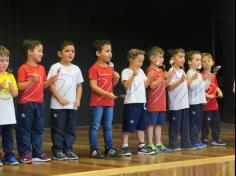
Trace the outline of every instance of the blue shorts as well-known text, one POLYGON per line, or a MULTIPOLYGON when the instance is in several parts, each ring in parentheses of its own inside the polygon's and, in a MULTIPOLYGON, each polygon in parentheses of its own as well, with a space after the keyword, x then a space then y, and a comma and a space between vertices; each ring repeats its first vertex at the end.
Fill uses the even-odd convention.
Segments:
POLYGON ((141 131, 145 131, 147 127, 146 112, 146 111, 144 108, 144 104, 142 103, 136 103, 132 104, 125 104, 124 107, 123 116, 122 131, 125 132, 135 132, 136 130, 141 131))
POLYGON ((161 125, 165 124, 166 120, 166 112, 148 112, 147 115, 148 113, 147 118, 147 124, 150 125, 161 125))

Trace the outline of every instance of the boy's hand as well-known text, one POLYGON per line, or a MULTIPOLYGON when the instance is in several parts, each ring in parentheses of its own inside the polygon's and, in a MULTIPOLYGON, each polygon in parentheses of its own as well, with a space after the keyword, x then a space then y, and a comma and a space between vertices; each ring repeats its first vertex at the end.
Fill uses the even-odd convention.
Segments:
POLYGON ((60 104, 64 106, 68 105, 69 103, 70 105, 70 101, 64 98, 60 98, 59 101, 60 104))
POLYGON ((133 72, 133 76, 139 75, 138 74, 138 69, 134 69, 133 72))
POLYGON ((223 94, 221 90, 218 90, 217 95, 218 98, 223 98, 223 94))
POLYGON ((10 91, 14 91, 14 87, 11 81, 8 82, 9 88, 10 91))
POLYGON ((206 94, 206 97, 209 99, 211 99, 215 97, 213 94, 206 94))
POLYGON ((113 78, 117 80, 121 79, 120 78, 120 76, 118 72, 114 71, 113 74, 113 78))
POLYGON ((32 74, 32 75, 31 79, 34 83, 39 81, 38 75, 36 74, 32 74))
POLYGON ((166 79, 170 79, 170 80, 175 76, 176 72, 173 68, 170 72, 165 72, 165 77, 166 79))
POLYGON ((151 79, 154 75, 155 74, 154 71, 152 71, 148 73, 147 78, 147 79, 151 79))
POLYGON ((186 80, 186 76, 183 74, 181 78, 181 82, 184 82, 186 80))
POLYGON ((110 91, 107 95, 108 98, 115 99, 118 97, 116 96, 111 92, 110 91))
POLYGON ((0 83, 0 89, 4 89, 6 86, 6 81, 4 79, 4 81, 0 83))
POLYGON ((54 84, 57 80, 58 78, 58 74, 53 76, 52 76, 48 79, 49 85, 50 85, 54 84))
POLYGON ((80 106, 80 101, 75 101, 74 103, 74 107, 77 108, 81 107, 80 106))

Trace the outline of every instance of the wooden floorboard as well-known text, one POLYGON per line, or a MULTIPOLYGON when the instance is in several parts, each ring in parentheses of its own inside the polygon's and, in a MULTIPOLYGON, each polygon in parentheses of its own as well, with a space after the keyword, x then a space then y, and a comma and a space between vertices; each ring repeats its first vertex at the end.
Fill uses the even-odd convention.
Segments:
MULTIPOLYGON (((130 135, 130 145, 134 155, 131 157, 123 157, 120 159, 109 159, 99 160, 88 158, 89 147, 88 142, 88 127, 78 127, 77 134, 76 143, 73 150, 79 155, 80 159, 77 161, 52 161, 48 163, 36 163, 29 165, 20 164, 19 166, 6 166, 0 167, 0 176, 38 176, 61 175, 75 176, 78 175, 98 176, 103 175, 126 175, 131 174, 131 176, 135 175, 158 175, 165 176, 174 175, 195 176, 196 171, 200 172, 202 168, 206 168, 205 174, 209 172, 207 176, 219 169, 227 176, 234 174, 234 170, 228 170, 228 168, 234 167, 235 153, 235 144, 234 146, 235 138, 235 128, 234 124, 222 124, 222 137, 229 145, 225 147, 214 147, 212 146, 205 149, 192 151, 184 150, 180 152, 175 152, 168 154, 161 154, 150 156, 141 156, 134 154, 137 150, 137 142, 135 134, 130 135)), ((120 125, 115 125, 113 132, 114 144, 119 148, 121 144, 121 134, 120 125)), ((44 149, 46 153, 50 154, 51 141, 50 136, 49 129, 45 129, 44 149)), ((164 126, 163 131, 163 141, 165 144, 168 140, 167 133, 167 126, 164 126)), ((102 132, 99 133, 99 142, 102 151, 104 145, 103 143, 102 132)))

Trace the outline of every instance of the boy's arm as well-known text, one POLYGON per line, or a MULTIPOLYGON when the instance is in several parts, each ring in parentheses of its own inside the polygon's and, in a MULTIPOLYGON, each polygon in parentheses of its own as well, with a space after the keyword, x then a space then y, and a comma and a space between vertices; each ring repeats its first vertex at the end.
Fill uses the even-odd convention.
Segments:
POLYGON ((118 74, 115 70, 113 73, 113 87, 114 87, 118 84, 120 77, 119 72, 118 74))
POLYGON ((161 84, 161 83, 164 79, 164 77, 161 77, 157 79, 149 84, 150 89, 154 89, 161 84))
POLYGON ((147 87, 149 86, 151 82, 151 78, 154 76, 154 72, 152 71, 148 73, 147 78, 144 82, 144 83, 145 88, 149 88, 147 87))
POLYGON ((116 99, 117 98, 112 92, 108 92, 104 90, 97 86, 97 81, 95 80, 90 80, 90 84, 91 90, 102 96, 107 97, 112 99, 116 99))
POLYGON ((22 91, 32 86, 36 81, 34 79, 30 79, 30 80, 22 82, 17 82, 17 86, 19 91, 22 91))
POLYGON ((76 99, 74 105, 76 108, 80 107, 81 98, 82 94, 82 83, 81 83, 77 85, 76 92, 76 99))
POLYGON ((16 87, 15 89, 12 83, 9 83, 9 90, 12 97, 14 97, 18 96, 18 90, 16 87))
POLYGON ((64 106, 69 104, 70 102, 66 99, 62 97, 61 96, 57 89, 56 88, 56 87, 53 83, 49 88, 50 91, 53 97, 62 105, 64 105, 64 106))
POLYGON ((223 94, 220 88, 218 87, 216 88, 217 96, 217 97, 222 98, 223 96, 223 94))
POLYGON ((52 85, 56 82, 58 78, 58 74, 56 75, 54 75, 49 78, 49 79, 44 81, 44 88, 47 88, 52 85))
POLYGON ((181 79, 177 80, 174 82, 168 85, 169 90, 173 90, 184 82, 186 79, 185 75, 183 75, 181 79))

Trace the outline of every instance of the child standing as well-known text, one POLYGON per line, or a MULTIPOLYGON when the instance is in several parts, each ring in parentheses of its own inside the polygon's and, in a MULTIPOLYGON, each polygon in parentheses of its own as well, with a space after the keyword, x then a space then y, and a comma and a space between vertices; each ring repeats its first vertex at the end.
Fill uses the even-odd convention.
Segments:
MULTIPOLYGON (((14 106, 13 97, 16 97, 18 95, 18 91, 16 83, 16 81, 13 75, 7 71, 9 64, 9 60, 10 54, 9 50, 5 47, 4 46, 0 46, 0 128, 2 136, 2 146, 4 154, 3 158, 3 162, 6 164, 15 165, 19 164, 19 163, 16 159, 13 153, 13 145, 14 145, 12 132, 13 126, 13 124, 16 124, 15 111, 14 106)), ((2 164, 1 159, 0 161, 0 167, 2 164)))
POLYGON ((129 133, 133 132, 137 132, 138 139, 139 143, 138 150, 138 154, 154 154, 155 152, 149 149, 145 143, 144 136, 144 132, 146 129, 146 112, 145 108, 146 98, 146 89, 149 85, 154 72, 150 72, 147 77, 141 68, 143 64, 145 52, 141 50, 137 49, 132 49, 128 52, 129 68, 122 70, 122 82, 126 91, 124 103, 123 119, 122 128, 122 143, 123 141, 122 150, 122 156, 131 156, 132 154, 128 144, 129 133))
POLYGON ((90 124, 89 133, 90 153, 90 157, 101 159, 105 157, 100 151, 98 147, 97 138, 99 127, 101 122, 103 126, 103 131, 105 147, 105 155, 108 157, 120 157, 120 153, 114 148, 112 141, 112 129, 113 111, 114 101, 117 97, 113 93, 113 87, 116 86, 120 78, 119 74, 113 70, 113 68, 108 65, 112 57, 112 50, 110 41, 106 40, 96 40, 93 45, 94 53, 97 59, 97 61, 90 67, 89 72, 90 85, 91 89, 90 108, 90 124))
POLYGON ((154 72, 154 74, 152 78, 151 76, 151 81, 149 86, 147 90, 147 119, 148 125, 147 129, 148 143, 148 147, 153 151, 157 153, 159 152, 163 152, 168 153, 172 150, 168 148, 163 145, 161 141, 161 126, 165 123, 166 119, 166 85, 170 81, 171 77, 170 78, 171 74, 169 74, 167 80, 166 79, 164 74, 165 72, 163 64, 164 60, 164 50, 158 47, 151 47, 147 52, 147 56, 150 62, 150 66, 146 69, 146 72, 147 76, 150 72, 154 72), (155 127, 155 144, 153 144, 153 133, 155 127))
POLYGON ((64 160, 68 159, 73 160, 77 160, 78 156, 73 152, 72 148, 75 141, 76 134, 77 108, 80 107, 80 103, 82 92, 82 87, 83 79, 81 71, 79 67, 71 63, 74 59, 75 55, 75 47, 73 43, 68 41, 63 41, 58 50, 58 56, 60 57, 61 61, 52 65, 49 71, 48 75, 48 79, 56 74, 58 76, 58 80, 54 84, 50 86, 51 94, 52 92, 51 105, 51 115, 50 122, 51 132, 51 136, 53 144, 52 149, 53 159, 58 160, 64 160))
MULTIPOLYGON (((220 139, 220 120, 219 107, 217 101, 217 97, 221 98, 223 97, 223 93, 222 92, 218 86, 217 79, 215 74, 213 74, 211 82, 208 88, 205 92, 206 97, 208 102, 204 105, 203 110, 202 132, 202 141, 206 144, 210 143, 209 142, 209 131, 208 126, 210 125, 211 126, 212 138, 211 145, 218 146, 223 146, 227 145, 225 142, 220 139)), ((214 64, 213 56, 209 53, 202 53, 202 64, 203 68, 202 75, 205 80, 206 75, 212 74, 211 70, 214 64)))
POLYGON ((56 76, 51 77, 47 82, 46 79, 46 75, 44 66, 37 64, 42 61, 43 51, 43 46, 40 41, 28 39, 23 42, 23 50, 24 54, 27 59, 26 63, 20 66, 18 70, 18 77, 17 81, 19 92, 19 98, 17 116, 16 135, 18 152, 19 152, 21 162, 24 163, 40 162, 49 161, 50 159, 47 155, 43 153, 42 149, 43 139, 44 121, 45 117, 44 96, 44 89, 56 81, 56 76))
POLYGON ((189 69, 187 73, 187 79, 189 90, 189 94, 190 114, 190 137, 192 145, 198 149, 206 147, 206 145, 202 143, 201 142, 199 136, 200 134, 203 115, 203 106, 206 102, 205 94, 205 90, 207 89, 210 84, 211 78, 209 74, 208 77, 205 77, 206 80, 204 81, 201 74, 197 71, 201 69, 201 53, 197 51, 190 51, 186 54, 186 58, 188 62, 189 68, 189 69))
POLYGON ((177 142, 179 133, 180 131, 181 139, 181 147, 183 148, 192 149, 196 149, 191 144, 189 136, 189 106, 188 91, 188 87, 185 73, 183 69, 180 69, 184 66, 185 60, 185 52, 184 50, 180 48, 175 48, 177 49, 170 50, 169 53, 171 55, 171 59, 172 67, 169 72, 174 71, 175 73, 168 86, 168 90, 169 110, 169 147, 175 151, 177 151, 181 150, 181 149, 177 142))

